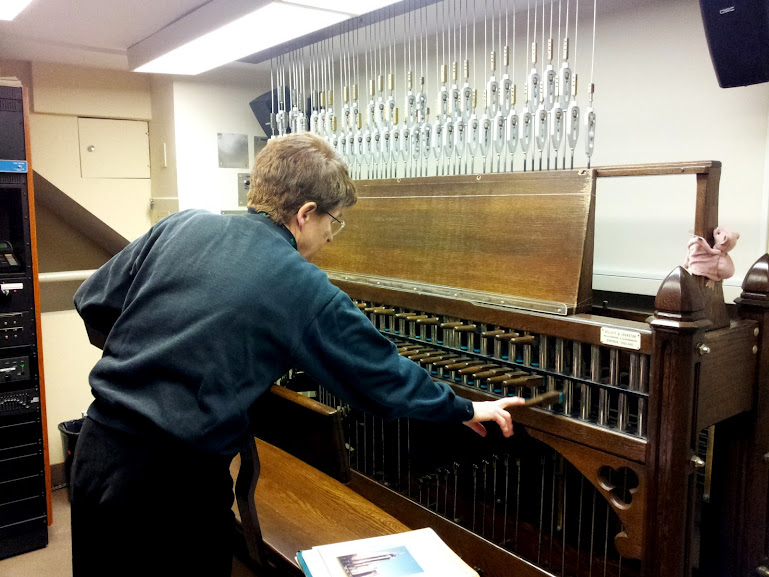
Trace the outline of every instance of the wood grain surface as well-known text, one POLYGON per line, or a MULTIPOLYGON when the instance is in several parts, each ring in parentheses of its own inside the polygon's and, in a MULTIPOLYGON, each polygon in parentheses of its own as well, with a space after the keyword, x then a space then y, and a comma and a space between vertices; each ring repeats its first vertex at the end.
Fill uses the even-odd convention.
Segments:
POLYGON ((367 181, 359 183, 359 202, 345 212, 346 228, 316 260, 317 265, 330 272, 335 271, 518 297, 565 304, 571 312, 588 303, 592 278, 594 181, 589 171, 570 171, 367 181))
MULTIPOLYGON (((274 446, 257 439, 257 447, 261 464, 261 472, 255 492, 258 516, 265 545, 285 561, 297 566, 295 555, 298 550, 310 549, 314 546, 408 531, 408 527, 348 487, 274 446)), ((240 456, 236 456, 230 467, 231 476, 236 480, 240 467, 240 456)), ((236 517, 240 521, 237 507, 233 507, 236 517)))

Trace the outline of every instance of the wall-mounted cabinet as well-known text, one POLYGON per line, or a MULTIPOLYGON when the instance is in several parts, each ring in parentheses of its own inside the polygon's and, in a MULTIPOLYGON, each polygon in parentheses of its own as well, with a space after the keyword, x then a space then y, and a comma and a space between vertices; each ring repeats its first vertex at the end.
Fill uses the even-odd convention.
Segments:
POLYGON ((150 165, 148 123, 144 121, 107 119, 99 118, 78 118, 78 128, 81 172, 82 178, 150 178, 150 165))

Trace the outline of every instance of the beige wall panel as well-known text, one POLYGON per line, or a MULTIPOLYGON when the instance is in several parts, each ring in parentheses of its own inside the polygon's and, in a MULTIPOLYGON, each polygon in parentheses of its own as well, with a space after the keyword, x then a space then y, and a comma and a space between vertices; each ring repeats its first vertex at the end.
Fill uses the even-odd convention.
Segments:
POLYGON ((148 76, 124 71, 89 68, 49 63, 35 62, 32 65, 32 78, 34 89, 32 110, 37 113, 44 113, 147 120, 151 118, 150 80, 148 76))
POLYGON ((179 211, 179 201, 177 197, 165 198, 159 198, 153 197, 151 200, 151 208, 150 212, 151 216, 151 221, 153 225, 164 218, 179 211))
POLYGON ((79 418, 88 407, 93 399, 88 382, 88 376, 95 363, 101 356, 101 351, 89 343, 82 320, 75 310, 46 313, 42 315, 43 356, 46 387, 46 404, 51 464, 62 463, 64 458, 58 424, 65 421, 79 418))
POLYGON ((0 77, 15 77, 19 79, 27 92, 31 95, 32 78, 31 74, 31 63, 27 61, 13 60, 5 60, 0 57, 0 77))
POLYGON ((153 198, 172 198, 178 196, 176 160, 175 125, 175 117, 172 80, 164 76, 153 75, 152 84, 152 119, 149 123, 150 134, 151 174, 152 194, 153 198))
POLYGON ((148 126, 147 121, 123 120, 96 118, 78 118, 78 124, 81 170, 82 178, 150 178, 150 168, 148 126))
POLYGON ((150 194, 150 179, 108 179, 98 178, 82 179, 80 169, 77 117, 33 114, 29 116, 32 147, 32 164, 37 172, 109 226, 129 240, 133 240, 145 232, 150 226, 149 204, 150 194))
MULTIPOLYGON (((79 230, 72 226, 49 208, 38 200, 35 204, 36 222, 36 231, 38 250, 38 268, 40 273, 57 272, 71 270, 88 270, 97 268, 111 258, 112 254, 92 241, 79 230)), ((41 283, 44 285, 57 283, 41 283)))

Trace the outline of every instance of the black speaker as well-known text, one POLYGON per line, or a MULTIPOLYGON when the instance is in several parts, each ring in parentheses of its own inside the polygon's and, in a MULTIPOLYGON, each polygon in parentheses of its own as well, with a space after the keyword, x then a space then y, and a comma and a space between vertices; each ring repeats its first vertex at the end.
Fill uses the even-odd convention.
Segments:
POLYGON ((710 54, 719 84, 722 88, 751 85, 769 81, 769 0, 700 0, 701 11, 710 54))
MULTIPOLYGON (((264 132, 268 137, 272 135, 273 131, 270 122, 270 117, 274 106, 277 110, 279 94, 279 89, 277 88, 269 92, 263 94, 252 100, 249 104, 252 111, 264 132)), ((291 109, 291 101, 289 88, 285 87, 283 100, 286 111, 291 109)))

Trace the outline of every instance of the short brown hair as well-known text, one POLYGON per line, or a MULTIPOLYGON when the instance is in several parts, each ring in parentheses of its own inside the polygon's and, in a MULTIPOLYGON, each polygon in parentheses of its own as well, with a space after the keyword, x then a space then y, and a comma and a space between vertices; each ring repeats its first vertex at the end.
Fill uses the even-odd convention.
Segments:
POLYGON ((302 132, 269 140, 266 146, 255 158, 250 180, 248 206, 268 213, 274 220, 286 224, 305 202, 317 202, 319 211, 329 211, 335 208, 352 206, 357 200, 356 190, 345 163, 325 140, 309 132, 302 132))

